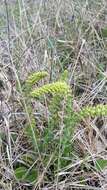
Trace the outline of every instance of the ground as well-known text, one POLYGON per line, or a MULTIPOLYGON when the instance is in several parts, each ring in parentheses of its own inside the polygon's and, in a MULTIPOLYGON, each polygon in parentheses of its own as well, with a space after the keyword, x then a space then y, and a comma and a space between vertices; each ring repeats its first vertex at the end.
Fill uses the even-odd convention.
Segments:
POLYGON ((106 0, 18 0, 1 0, 0 5, 0 190, 17 190, 21 189, 32 190, 36 189, 45 190, 66 190, 70 189, 77 190, 79 189, 84 190, 88 189, 97 190, 107 190, 107 116, 102 116, 85 118, 78 123, 75 123, 75 127, 69 136, 69 126, 72 125, 72 113, 76 113, 84 107, 89 105, 94 106, 100 104, 107 105, 107 10, 107 4, 106 0), (49 75, 34 86, 34 88, 58 81, 62 80, 64 73, 67 71, 67 83, 72 91, 72 98, 67 102, 64 97, 48 95, 39 99, 34 99, 29 96, 30 91, 24 91, 25 86, 28 76, 34 72, 39 72, 46 71, 49 75), (59 138, 60 134, 63 130, 63 137, 59 138), (64 119, 67 114, 67 120, 64 119), (65 110, 65 103, 67 105, 65 110))

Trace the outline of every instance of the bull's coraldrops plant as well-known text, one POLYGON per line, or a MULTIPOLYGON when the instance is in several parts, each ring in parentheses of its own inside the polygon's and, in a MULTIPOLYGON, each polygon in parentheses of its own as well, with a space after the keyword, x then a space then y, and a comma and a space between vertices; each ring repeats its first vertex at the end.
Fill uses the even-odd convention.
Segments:
MULTIPOLYGON (((30 144, 33 151, 37 156, 38 154, 38 157, 41 161, 41 158, 38 145, 39 144, 39 140, 38 135, 39 135, 36 127, 36 122, 34 117, 33 110, 31 103, 31 97, 29 96, 34 84, 35 84, 48 75, 48 73, 44 71, 40 71, 42 72, 35 72, 29 76, 27 80, 26 81, 24 86, 22 86, 24 98, 24 107, 28 117, 27 123, 25 128, 24 130, 26 138, 27 136, 28 141, 30 144)), ((23 163, 22 165, 16 168, 15 169, 15 174, 17 179, 22 181, 27 182, 34 183, 37 178, 37 170, 35 167, 34 169, 32 168, 28 169, 30 168, 23 166, 23 163)), ((26 164, 28 165, 29 156, 30 155, 26 154, 26 164)), ((30 156, 32 159, 32 152, 30 156)), ((34 160, 33 161, 34 163, 34 160)))
POLYGON ((29 76, 27 80, 26 79, 26 84, 27 93, 24 95, 28 96, 29 93, 31 95, 27 98, 33 97, 34 98, 38 98, 46 94, 51 94, 53 97, 50 103, 49 110, 51 107, 51 119, 49 123, 54 124, 54 128, 59 122, 59 114, 61 107, 61 102, 66 95, 66 100, 65 104, 66 104, 65 108, 64 119, 64 125, 68 128, 69 126, 70 131, 66 133, 70 133, 68 134, 71 135, 72 127, 73 127, 84 118, 89 117, 102 116, 106 116, 107 114, 107 105, 100 105, 102 104, 95 106, 87 106, 81 109, 82 110, 76 113, 73 112, 73 104, 72 106, 73 101, 71 93, 70 86, 64 81, 67 81, 68 74, 66 70, 62 75, 60 80, 59 81, 48 84, 46 84, 33 90, 32 88, 34 84, 48 75, 49 74, 45 71, 40 71, 42 72, 35 72, 29 76), (27 88, 29 85, 30 87, 31 88, 27 88))
MULTIPOLYGON (((53 95, 53 99, 56 96, 60 96, 60 98, 58 98, 58 102, 57 103, 62 99, 62 95, 63 97, 69 93, 70 91, 70 89, 66 82, 62 81, 55 82, 50 84, 43 85, 42 87, 39 87, 34 90, 33 89, 33 85, 38 82, 42 79, 48 75, 49 74, 45 71, 41 71, 41 72, 34 73, 30 75, 26 81, 25 87, 24 90, 25 90, 24 95, 26 99, 27 106, 30 118, 32 122, 31 121, 33 128, 34 131, 35 131, 36 126, 36 122, 34 122, 32 106, 31 105, 31 97, 35 98, 39 98, 41 96, 45 94, 49 94, 53 95)), ((31 131, 29 127, 27 127, 28 137, 33 140, 34 138, 30 137, 32 136, 32 129, 31 131)), ((33 133, 34 136, 34 132, 33 132, 33 133)), ((33 144, 34 146, 34 143, 33 144)))
MULTIPOLYGON (((72 133, 72 131, 70 127, 69 129, 69 125, 71 128, 71 121, 72 103, 72 99, 70 87, 65 81, 67 81, 68 76, 68 72, 66 71, 64 72, 59 80, 59 81, 48 84, 46 84, 40 87, 38 87, 33 90, 33 85, 37 82, 37 78, 39 78, 47 76, 47 72, 43 74, 43 70, 41 74, 35 73, 33 75, 29 76, 26 82, 27 87, 28 86, 30 85, 30 88, 27 88, 30 93, 29 99, 31 97, 39 99, 38 98, 44 95, 50 94, 52 96, 48 99, 50 99, 49 107, 50 116, 48 120, 47 126, 45 128, 41 138, 41 144, 39 140, 39 147, 41 152, 49 156, 54 151, 58 152, 54 155, 56 155, 54 159, 56 160, 55 165, 57 165, 58 154, 59 140, 60 142, 59 135, 57 138, 55 137, 57 132, 59 131, 60 133, 60 129, 61 121, 60 112, 64 111, 64 119, 63 124, 64 122, 64 131, 62 135, 62 138, 61 143, 63 147, 62 146, 62 150, 61 157, 67 157, 68 155, 71 151, 71 147, 70 140, 72 133), (64 106, 64 110, 63 109, 63 103, 65 104, 64 106), (66 114, 67 116, 67 117, 65 116, 66 114), (67 109, 68 107, 68 111, 67 109), (48 151, 48 155, 47 153, 48 151)), ((65 163, 63 161, 66 159, 63 159, 65 158, 61 159, 61 163, 65 163)))
POLYGON ((40 71, 42 72, 35 72, 32 74, 30 74, 30 75, 26 81, 25 85, 23 89, 24 89, 24 95, 26 102, 25 100, 26 104, 27 112, 28 112, 30 120, 30 126, 29 124, 26 128, 26 131, 25 132, 30 142, 31 140, 32 144, 32 145, 34 148, 35 151, 37 148, 37 136, 38 138, 36 127, 36 122, 33 115, 33 110, 31 104, 31 97, 29 96, 32 88, 34 84, 38 82, 42 79, 46 77, 49 74, 45 71, 40 71))
MULTIPOLYGON (((60 107, 59 103, 60 104, 62 100, 66 95, 66 108, 65 110, 66 112, 64 116, 64 123, 68 124, 67 125, 74 126, 84 118, 88 117, 89 116, 93 117, 98 116, 103 116, 107 115, 107 105, 100 105, 102 104, 95 106, 87 106, 82 109, 79 112, 75 113, 73 112, 72 105, 73 100, 72 97, 70 87, 65 81, 67 81, 68 74, 66 70, 62 75, 60 80, 59 81, 48 84, 46 84, 33 90, 34 89, 31 89, 35 83, 47 76, 49 74, 45 71, 40 71, 42 72, 35 72, 29 76, 27 80, 26 81, 26 87, 28 86, 32 87, 30 89, 28 88, 27 94, 30 94, 30 97, 37 98, 46 94, 50 94, 54 96, 53 97, 50 105, 52 113, 54 113, 54 120, 56 119, 58 124, 58 119, 55 115, 59 116, 58 115, 57 111, 58 111, 60 107), (70 100, 70 104, 69 102, 70 100), (68 116, 69 114, 69 118, 68 116)), ((56 123, 56 121, 53 121, 53 123, 56 123)))
POLYGON ((73 146, 75 146, 72 141, 72 139, 74 132, 75 126, 83 119, 90 116, 90 117, 103 116, 107 115, 107 105, 87 106, 83 108, 79 111, 75 113, 73 110, 73 99, 72 92, 69 85, 67 83, 68 74, 66 70, 57 82, 55 82, 43 85, 34 89, 34 85, 42 79, 48 75, 48 73, 44 71, 39 72, 31 74, 28 78, 25 85, 25 89, 26 89, 24 93, 26 100, 27 105, 29 112, 29 116, 31 120, 31 125, 27 126, 26 130, 28 139, 32 143, 32 147, 34 147, 35 152, 39 151, 35 148, 38 142, 38 147, 40 152, 44 155, 43 160, 44 164, 47 164, 47 159, 48 161, 50 157, 54 152, 54 156, 52 162, 52 167, 49 168, 53 168, 51 172, 54 173, 60 169, 67 166, 71 162, 73 153, 73 146), (31 99, 34 98, 38 100, 38 102, 42 100, 37 98, 48 94, 52 96, 48 96, 48 101, 49 117, 45 124, 45 127, 42 134, 38 136, 38 132, 36 129, 36 122, 34 118, 33 111, 31 104, 31 99))

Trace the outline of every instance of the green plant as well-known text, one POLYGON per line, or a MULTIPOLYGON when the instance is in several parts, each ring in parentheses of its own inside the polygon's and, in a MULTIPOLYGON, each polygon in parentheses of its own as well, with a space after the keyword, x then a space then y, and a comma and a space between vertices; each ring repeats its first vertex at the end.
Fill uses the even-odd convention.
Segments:
POLYGON ((107 168, 107 160, 103 159, 98 159, 97 161, 96 159, 95 167, 96 169, 100 171, 101 170, 105 170, 103 169, 107 168))
POLYGON ((29 76, 27 80, 26 81, 25 85, 23 89, 24 89, 24 96, 26 101, 25 104, 26 102, 26 107, 27 109, 29 122, 27 123, 29 123, 27 127, 26 128, 26 134, 31 141, 36 152, 37 148, 38 145, 37 144, 38 133, 36 129, 36 122, 34 118, 33 111, 31 104, 30 92, 34 84, 38 82, 38 81, 42 79, 48 75, 48 73, 44 71, 40 71, 42 72, 37 72, 37 73, 35 72, 29 76))
POLYGON ((31 92, 31 96, 37 98, 45 94, 51 94, 52 96, 49 104, 49 108, 50 116, 47 125, 44 130, 42 137, 42 143, 40 143, 39 147, 43 154, 43 151, 47 156, 48 158, 53 152, 54 151, 55 151, 54 164, 54 170, 57 169, 58 160, 59 156, 59 151, 60 151, 60 167, 62 167, 66 166, 69 161, 71 161, 72 155, 73 146, 71 142, 72 137, 73 135, 74 127, 74 123, 72 119, 72 116, 74 116, 72 102, 73 104, 73 101, 71 91, 69 85, 67 85, 68 73, 66 70, 61 76, 58 82, 53 82, 55 83, 48 84, 36 89, 31 92), (63 129, 61 129, 63 124, 64 125, 63 129), (61 117, 61 114, 63 114, 63 117, 61 117), (61 131, 61 135, 60 137, 60 133, 61 131), (60 146, 60 150, 59 150, 59 146, 60 146))
POLYGON ((37 171, 34 169, 29 170, 27 167, 21 166, 22 167, 17 167, 19 168, 15 169, 15 175, 17 179, 18 180, 24 182, 22 181, 30 183, 34 183, 37 178, 37 171))
MULTIPOLYGON (((74 132, 75 126, 83 119, 87 117, 103 116, 107 115, 107 105, 87 106, 81 109, 81 111, 75 112, 73 110, 73 98, 72 93, 70 89, 70 87, 67 83, 68 73, 66 70, 61 76, 60 79, 56 82, 44 85, 33 90, 33 86, 41 79, 42 79, 48 75, 47 72, 41 71, 43 72, 34 73, 30 75, 26 81, 26 83, 24 89, 24 95, 26 99, 26 102, 29 116, 30 120, 30 125, 27 126, 25 132, 28 138, 33 146, 35 153, 40 151, 42 153, 38 156, 40 156, 40 160, 42 154, 42 160, 44 164, 46 164, 52 154, 54 153, 54 155, 51 163, 49 169, 50 167, 51 172, 54 173, 64 167, 68 165, 72 160, 73 152, 74 148, 73 150, 74 143, 73 145, 72 139, 74 132), (38 100, 40 97, 48 94, 52 95, 47 97, 49 98, 48 102, 48 106, 50 114, 44 130, 43 131, 42 135, 38 136, 40 135, 36 129, 36 122, 33 115, 33 110, 31 104, 31 98, 36 98, 39 102, 41 99, 38 100)), ((20 168, 18 169, 17 167, 16 173, 16 175, 18 170, 19 179, 21 175, 23 176, 23 170, 20 175, 20 168)), ((26 180, 24 177, 22 179, 26 180)))
MULTIPOLYGON (((28 118, 26 126, 24 131, 27 138, 29 142, 32 146, 33 151, 34 150, 36 156, 36 154, 38 155, 41 162, 41 157, 38 146, 38 140, 39 142, 38 134, 39 136, 36 126, 36 122, 33 113, 33 109, 31 103, 30 92, 33 86, 33 84, 37 83, 38 81, 42 79, 48 75, 47 72, 43 71, 35 73, 35 72, 31 75, 30 75, 26 81, 25 85, 22 87, 23 91, 23 95, 25 100, 24 103, 25 110, 27 114, 27 118, 28 118)), ((33 183, 36 180, 37 176, 37 171, 35 167, 34 167, 30 169, 30 165, 29 167, 26 167, 22 165, 16 168, 15 167, 15 172, 16 178, 20 181, 33 183)), ((29 162, 29 157, 27 153, 26 158, 27 158, 26 162, 27 166, 29 162)), ((32 165, 33 163, 34 159, 33 161, 32 159, 32 165)), ((23 156, 24 158, 24 155, 23 156)))

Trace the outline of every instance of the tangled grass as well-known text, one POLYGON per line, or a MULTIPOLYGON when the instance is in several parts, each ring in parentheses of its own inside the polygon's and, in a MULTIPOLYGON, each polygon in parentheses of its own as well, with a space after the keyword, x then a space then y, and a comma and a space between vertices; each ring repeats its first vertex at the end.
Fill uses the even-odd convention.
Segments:
POLYGON ((0 190, 15 190, 23 189, 30 190, 38 189, 42 190, 71 189, 75 190, 80 189, 107 189, 106 179, 107 177, 106 165, 107 167, 107 131, 106 127, 107 123, 106 115, 107 93, 107 74, 106 70, 107 62, 107 58, 106 54, 107 50, 107 12, 106 14, 107 4, 106 0, 87 1, 85 0, 48 0, 31 0, 29 1, 19 0, 1 1, 0 8, 0 190), (73 90, 68 95, 64 92, 68 87, 73 90), (41 94, 40 98, 30 98, 31 93, 34 97, 36 92, 36 97, 41 94), (28 85, 26 89, 26 80, 28 85), (36 75, 37 71, 40 74, 36 75), (52 86, 54 84, 54 91, 52 86), (80 118, 78 121, 78 114, 80 118))

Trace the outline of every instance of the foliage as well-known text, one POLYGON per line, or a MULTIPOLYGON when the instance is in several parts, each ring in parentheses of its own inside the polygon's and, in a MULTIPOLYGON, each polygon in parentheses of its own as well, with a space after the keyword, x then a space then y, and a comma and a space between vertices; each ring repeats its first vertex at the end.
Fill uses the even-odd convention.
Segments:
POLYGON ((107 38, 107 27, 103 28, 102 29, 102 37, 107 38))
MULTIPOLYGON (((103 116, 107 115, 107 105, 88 106, 81 109, 81 111, 75 112, 74 113, 73 106, 73 98, 72 93, 70 89, 70 87, 67 83, 68 73, 66 70, 61 76, 60 79, 56 82, 48 84, 46 84, 33 90, 33 85, 41 79, 48 75, 46 74, 48 73, 41 71, 43 72, 34 73, 29 76, 26 82, 26 88, 27 90, 25 94, 26 98, 26 102, 28 107, 28 111, 30 119, 30 125, 27 126, 25 131, 28 139, 33 146, 36 154, 39 151, 44 155, 43 158, 44 165, 54 152, 53 160, 50 167, 51 168, 51 172, 54 173, 58 170, 68 165, 72 161, 74 148, 73 150, 74 143, 73 145, 72 139, 74 134, 75 125, 76 126, 83 119, 87 117, 103 116), (31 99, 32 97, 37 99, 41 96, 45 95, 46 94, 51 94, 49 106, 48 104, 50 114, 48 120, 47 124, 44 129, 42 134, 39 137, 36 128, 36 122, 33 115, 33 110, 31 104, 31 99), (31 88, 27 88, 29 86, 31 88)), ((16 174, 17 178, 21 178, 22 177, 25 181, 26 180, 23 176, 23 171, 26 169, 21 166, 21 170, 20 171, 20 167, 16 169, 16 174)), ((29 174, 32 175, 34 174, 29 174)), ((27 178, 29 177, 28 175, 27 178)))
POLYGON ((106 181, 102 170, 106 168, 106 118, 107 108, 106 104, 107 84, 106 79, 107 58, 106 54, 107 50, 107 32, 106 19, 107 21, 106 1, 99 0, 93 1, 80 0, 74 1, 39 1, 41 0, 32 1, 6 0, 1 2, 0 7, 0 44, 1 50, 0 63, 0 69, 4 74, 4 79, 0 81, 0 107, 4 120, 0 122, 0 146, 1 156, 0 160, 2 164, 0 181, 0 189, 27 189, 59 189, 63 187, 65 189, 76 189, 95 188, 100 189, 106 186, 106 181), (67 93, 61 93, 56 90, 54 94, 50 87, 58 82, 66 84, 69 89, 67 93), (40 93, 33 98, 32 91, 37 93, 38 89, 40 93), (7 99, 3 97, 9 93, 11 98, 7 99), (44 87, 48 86, 51 90, 45 89, 44 91, 44 87), (69 77, 67 71, 63 72, 66 68, 69 72, 69 77), (26 80, 24 78, 31 73, 26 80), (10 85, 5 86, 5 82, 10 85), (91 119, 94 122, 90 123, 91 119), (77 108, 75 103, 77 101, 77 108), (37 70, 41 71, 36 73, 37 70), (13 168, 15 172, 14 176, 13 168))
POLYGON ((15 168, 15 174, 16 178, 20 181, 25 182, 33 183, 37 177, 37 171, 34 170, 36 169, 32 169, 30 170, 23 166, 20 167, 19 166, 16 170, 15 168))
POLYGON ((97 170, 102 170, 106 168, 107 168, 107 160, 103 159, 99 159, 97 160, 96 161, 95 166, 97 170))

